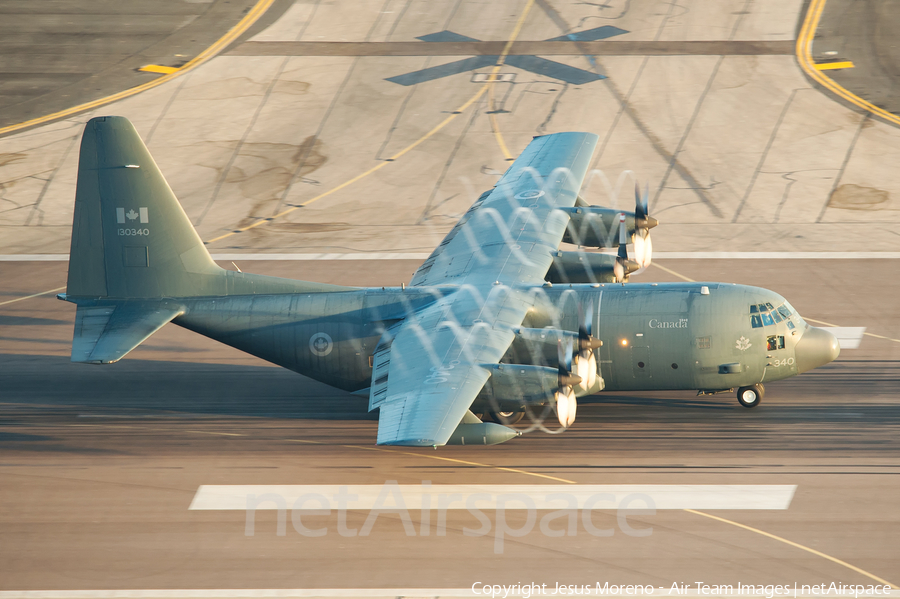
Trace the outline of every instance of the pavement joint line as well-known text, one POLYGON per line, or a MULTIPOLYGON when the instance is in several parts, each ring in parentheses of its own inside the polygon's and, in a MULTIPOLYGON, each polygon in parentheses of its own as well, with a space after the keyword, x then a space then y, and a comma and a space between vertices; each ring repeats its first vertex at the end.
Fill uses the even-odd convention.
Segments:
POLYGON ((796 56, 804 72, 812 79, 833 93, 845 100, 895 125, 900 125, 900 117, 874 105, 854 94, 825 75, 815 63, 812 57, 812 45, 819 22, 827 0, 811 0, 809 7, 796 43, 796 56))
POLYGON ((814 549, 753 527, 720 517, 696 510, 690 509, 685 509, 684 511, 732 525, 773 539, 808 552, 850 569, 871 579, 889 586, 893 589, 900 588, 896 585, 867 571, 834 557, 814 549))
POLYGON ((258 219, 249 225, 235 229, 203 242, 207 245, 271 222, 349 186, 386 166, 414 149, 440 131, 460 114, 470 107, 490 89, 506 58, 515 40, 521 32, 525 19, 535 0, 528 0, 526 5, 516 24, 514 29, 490 75, 489 80, 472 97, 424 135, 386 160, 357 175, 341 184, 306 201, 291 207, 271 217, 258 219))
POLYGON ((32 119, 16 124, 0 128, 0 136, 55 120, 67 117, 123 99, 127 98, 158 86, 194 69, 214 57, 241 35, 263 15, 275 0, 258 0, 242 19, 223 36, 183 66, 154 80, 132 88, 60 111, 32 119))

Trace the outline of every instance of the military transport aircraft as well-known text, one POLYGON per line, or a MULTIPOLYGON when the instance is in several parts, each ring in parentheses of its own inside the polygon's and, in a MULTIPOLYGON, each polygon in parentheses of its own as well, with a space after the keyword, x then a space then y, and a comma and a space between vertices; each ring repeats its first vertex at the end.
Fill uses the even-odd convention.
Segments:
POLYGON ((98 117, 87 123, 81 144, 67 290, 58 297, 77 305, 72 361, 98 364, 115 363, 169 321, 340 389, 369 396, 369 410, 379 409, 377 444, 417 446, 500 443, 519 434, 505 424, 533 406, 555 414, 563 428, 574 423, 578 397, 606 390, 696 390, 708 394, 736 388, 739 402, 746 407, 757 406, 764 393, 763 383, 789 377, 835 360, 840 350, 835 336, 807 324, 783 297, 766 289, 722 283, 624 284, 628 274, 651 261, 650 229, 657 224, 647 211, 647 194, 639 195, 634 213, 590 206, 579 195, 598 137, 589 133, 561 133, 536 137, 491 190, 482 194, 413 276, 410 284, 395 288, 351 288, 227 271, 215 264, 131 123, 123 117, 98 117), (560 250, 561 241, 589 247, 618 247, 618 255, 560 250), (628 259, 626 243, 635 243, 635 261, 628 259), (484 422, 475 414, 485 414, 496 422, 484 422))

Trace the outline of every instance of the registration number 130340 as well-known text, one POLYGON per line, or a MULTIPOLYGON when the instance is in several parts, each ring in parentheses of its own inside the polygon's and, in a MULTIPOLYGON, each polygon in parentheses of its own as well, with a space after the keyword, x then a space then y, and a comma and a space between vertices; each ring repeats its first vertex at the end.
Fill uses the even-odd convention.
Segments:
POLYGON ((148 228, 118 228, 118 236, 148 236, 150 232, 148 228))

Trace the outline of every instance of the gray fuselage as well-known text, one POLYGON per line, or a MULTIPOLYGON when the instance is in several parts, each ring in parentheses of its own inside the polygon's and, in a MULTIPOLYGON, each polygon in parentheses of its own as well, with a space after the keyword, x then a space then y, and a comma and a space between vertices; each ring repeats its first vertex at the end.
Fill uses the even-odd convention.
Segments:
MULTIPOLYGON (((819 352, 805 360, 797 352, 798 344, 811 329, 780 295, 762 288, 722 283, 626 284, 546 286, 527 289, 535 303, 522 326, 577 331, 580 311, 593 307, 593 335, 603 341, 603 346, 594 351, 606 391, 691 389, 715 391, 783 379, 820 365, 819 352)), ((193 298, 181 300, 186 311, 174 323, 332 386, 351 392, 371 387, 372 355, 381 337, 390 326, 443 295, 467 292, 454 287, 430 288, 371 288, 332 292, 193 298)), ((556 366, 556 342, 536 349, 533 343, 517 339, 501 362, 556 366)))

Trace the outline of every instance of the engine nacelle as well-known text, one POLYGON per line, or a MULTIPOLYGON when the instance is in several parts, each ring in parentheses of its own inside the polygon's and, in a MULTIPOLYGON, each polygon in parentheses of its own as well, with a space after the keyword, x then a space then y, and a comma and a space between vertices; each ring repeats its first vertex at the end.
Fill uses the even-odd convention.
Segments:
MULTIPOLYGON (((594 253, 557 251, 553 258, 553 262, 546 276, 546 280, 554 284, 610 283, 617 282, 614 270, 617 259, 616 255, 594 253)), ((629 259, 625 264, 625 270, 626 276, 640 268, 639 264, 629 259)))
POLYGON ((487 381, 473 404, 472 411, 519 411, 526 405, 541 405, 549 402, 560 386, 560 371, 556 368, 523 364, 501 364, 483 365, 491 370, 491 376, 487 381))
POLYGON ((656 226, 659 222, 652 217, 636 219, 635 213, 626 211, 594 206, 577 206, 562 209, 569 214, 570 220, 563 238, 564 242, 587 247, 604 247, 613 248, 619 246, 619 215, 624 213, 627 233, 629 239, 633 236, 636 228, 642 226, 648 229, 656 226))

